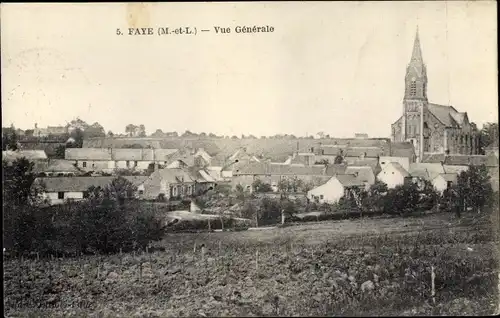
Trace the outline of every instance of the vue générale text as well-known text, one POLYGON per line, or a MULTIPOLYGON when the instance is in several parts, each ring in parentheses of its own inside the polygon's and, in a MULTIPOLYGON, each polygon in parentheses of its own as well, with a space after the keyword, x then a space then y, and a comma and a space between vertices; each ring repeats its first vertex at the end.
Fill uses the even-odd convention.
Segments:
POLYGON ((246 26, 226 27, 220 26, 216 26, 205 28, 199 28, 191 26, 173 27, 159 27, 155 28, 151 27, 143 28, 145 27, 124 28, 123 30, 120 28, 116 29, 116 35, 143 36, 166 35, 196 35, 200 32, 202 33, 225 34, 244 34, 267 33, 271 33, 275 31, 274 26, 264 25, 265 26, 250 25, 246 26))

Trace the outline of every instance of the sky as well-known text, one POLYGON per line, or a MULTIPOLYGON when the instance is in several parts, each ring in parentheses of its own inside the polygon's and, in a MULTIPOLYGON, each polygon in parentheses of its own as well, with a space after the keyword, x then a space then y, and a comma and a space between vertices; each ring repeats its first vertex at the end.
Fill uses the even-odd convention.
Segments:
POLYGON ((427 65, 429 102, 455 106, 479 126, 498 119, 496 2, 474 1, 424 2, 286 2, 222 3, 48 4, 1 4, 2 125, 31 130, 37 122, 39 127, 62 125, 77 117, 91 123, 98 122, 115 133, 123 133, 127 124, 144 124, 149 134, 156 130, 173 131, 211 132, 220 135, 256 135, 292 134, 302 136, 324 132, 335 137, 351 137, 356 133, 366 133, 371 137, 389 137, 391 124, 401 116, 405 71, 411 55, 416 29, 418 25, 424 61, 427 65), (158 27, 180 27, 197 27, 197 35, 136 36, 116 35, 117 27, 126 32, 127 27, 152 27, 156 34, 158 27), (236 34, 235 26, 274 26, 273 33, 236 34), (230 34, 216 34, 213 26, 231 27, 230 34))

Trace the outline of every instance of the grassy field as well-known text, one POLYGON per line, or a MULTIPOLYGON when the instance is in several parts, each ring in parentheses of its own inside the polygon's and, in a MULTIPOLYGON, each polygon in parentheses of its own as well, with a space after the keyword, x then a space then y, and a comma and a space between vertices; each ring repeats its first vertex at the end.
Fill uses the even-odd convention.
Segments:
POLYGON ((8 260, 4 263, 5 311, 7 316, 72 316, 117 317, 231 316, 420 315, 436 315, 493 314, 498 307, 498 236, 489 219, 464 218, 458 221, 449 213, 416 218, 375 218, 350 221, 334 221, 257 231, 187 234, 169 234, 158 245, 163 251, 105 256, 85 256, 75 259, 8 260), (431 297, 431 273, 434 267, 435 298, 431 297))

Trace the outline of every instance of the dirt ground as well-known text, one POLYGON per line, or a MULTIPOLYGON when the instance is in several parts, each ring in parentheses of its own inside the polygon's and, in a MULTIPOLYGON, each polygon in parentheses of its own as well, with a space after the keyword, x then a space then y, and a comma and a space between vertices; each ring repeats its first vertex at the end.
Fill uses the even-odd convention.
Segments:
POLYGON ((87 256, 76 259, 11 260, 4 264, 5 298, 6 316, 41 316, 48 317, 71 316, 110 317, 250 316, 414 315, 492 314, 498 303, 498 243, 492 234, 492 226, 485 221, 465 218, 459 221, 449 214, 438 214, 415 218, 377 218, 358 220, 332 221, 256 231, 186 234, 168 234, 163 241, 157 244, 166 250, 144 254, 139 252, 120 255, 87 256), (435 303, 431 301, 431 267, 435 272, 435 303))

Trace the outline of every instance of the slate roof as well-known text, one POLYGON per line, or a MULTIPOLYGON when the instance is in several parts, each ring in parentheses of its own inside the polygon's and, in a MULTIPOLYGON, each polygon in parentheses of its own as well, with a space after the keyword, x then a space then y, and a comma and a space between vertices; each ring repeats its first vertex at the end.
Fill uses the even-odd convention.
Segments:
POLYGON ((65 151, 65 159, 70 160, 90 160, 119 161, 168 161, 174 154, 178 152, 178 149, 140 149, 118 148, 67 148, 65 151))
POLYGON ((447 127, 461 127, 465 119, 466 113, 460 113, 452 106, 443 105, 428 103, 428 110, 442 123, 447 127))
POLYGON ((356 175, 356 172, 359 180, 364 182, 368 182, 372 179, 374 179, 374 173, 371 167, 369 166, 348 166, 345 171, 345 174, 349 175, 349 174, 353 175, 352 174, 356 175))
POLYGON ((79 171, 74 165, 72 161, 61 159, 50 159, 46 168, 43 169, 43 172, 77 172, 79 171))
POLYGON ((446 154, 424 154, 422 161, 424 163, 439 163, 444 162, 446 154))
POLYGON ((326 169, 325 174, 331 176, 341 174, 345 174, 346 168, 347 170, 347 165, 343 164, 331 164, 333 165, 328 165, 326 169))
POLYGON ((444 163, 447 165, 471 165, 476 166, 483 165, 490 167, 498 166, 498 160, 495 156, 477 155, 450 155, 445 157, 444 163))
POLYGON ((12 151, 6 150, 8 151, 2 151, 2 160, 13 161, 20 158, 24 157, 29 160, 45 160, 48 158, 44 150, 24 150, 12 151))
MULTIPOLYGON (((39 178, 35 179, 34 183, 43 183, 45 187, 45 192, 80 192, 87 191, 89 187, 93 186, 98 187, 104 187, 110 184, 116 177, 109 176, 102 176, 100 177, 47 177, 39 178)), ((142 176, 127 176, 123 178, 128 180, 137 186, 143 183, 148 177, 142 176)))
POLYGON ((410 165, 409 172, 412 177, 417 177, 422 178, 429 181, 433 179, 439 175, 440 174, 445 173, 443 166, 439 163, 411 163, 410 165))
POLYGON ((354 175, 350 174, 342 174, 344 175, 339 175, 335 176, 343 186, 347 187, 356 186, 363 186, 364 184, 364 182, 354 175))
POLYGON ((464 171, 467 171, 469 168, 469 166, 463 165, 465 166, 457 165, 443 165, 443 166, 445 173, 453 173, 458 175, 459 174, 464 171))
POLYGON ((394 162, 390 162, 388 165, 392 166, 396 171, 400 172, 403 177, 409 177, 410 175, 410 174, 400 163, 394 162))
POLYGON ((415 155, 415 150, 413 144, 410 142, 395 142, 390 144, 390 156, 395 157, 405 157, 410 158, 411 161, 415 155))
POLYGON ((454 173, 444 173, 439 175, 440 176, 446 181, 456 182, 458 177, 458 175, 454 173))
POLYGON ((365 157, 370 157, 374 158, 380 156, 384 154, 384 150, 382 148, 373 146, 362 147, 356 146, 329 145, 323 145, 319 148, 324 151, 323 155, 329 155, 336 156, 341 154, 346 157, 361 157, 364 153, 365 157))
POLYGON ((309 166, 297 165, 274 165, 266 163, 252 162, 248 164, 235 171, 235 174, 240 175, 325 175, 325 167, 322 165, 309 166))
POLYGON ((215 180, 210 174, 210 173, 202 169, 196 169, 191 167, 187 169, 179 168, 168 168, 157 170, 162 180, 166 181, 168 183, 197 182, 215 182, 215 180))
POLYGON ((364 159, 360 159, 353 161, 348 165, 351 166, 367 166, 371 167, 375 175, 376 175, 382 170, 378 159, 374 158, 368 158, 364 159))

